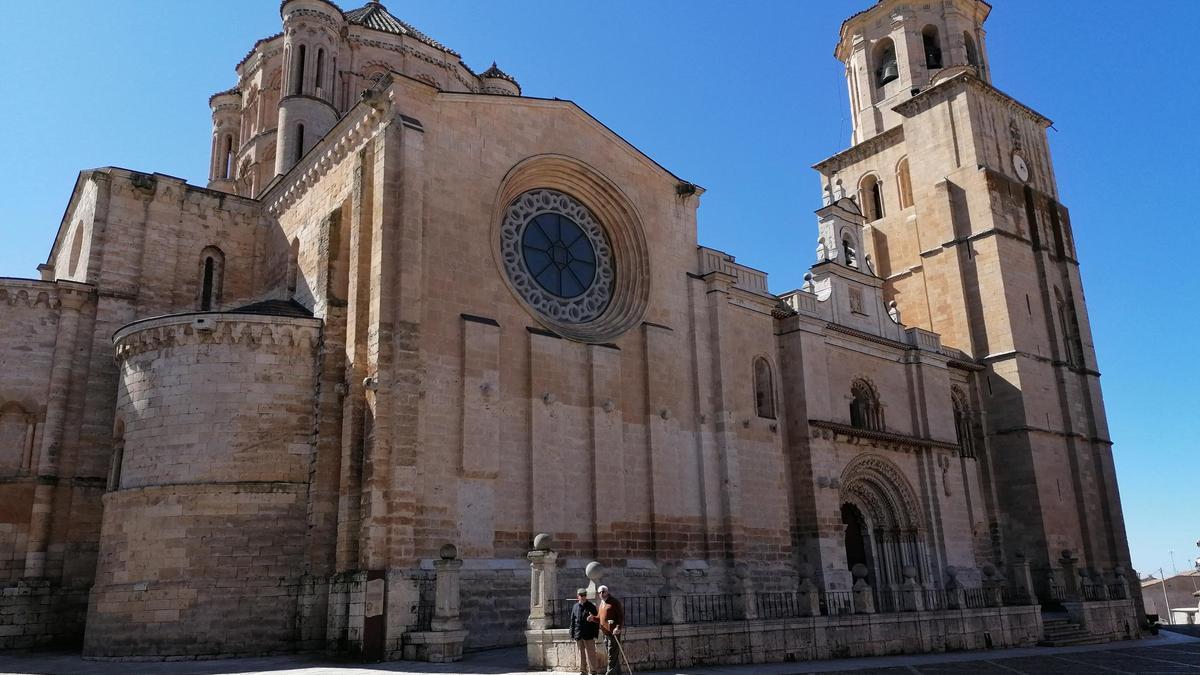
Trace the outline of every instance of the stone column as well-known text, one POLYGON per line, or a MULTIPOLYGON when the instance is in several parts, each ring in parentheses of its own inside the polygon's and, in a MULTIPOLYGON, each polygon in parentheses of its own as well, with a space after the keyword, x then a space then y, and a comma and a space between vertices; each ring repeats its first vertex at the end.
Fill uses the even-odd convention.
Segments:
POLYGON ((917 569, 911 565, 907 565, 902 568, 902 573, 904 580, 901 586, 901 602, 903 611, 923 611, 924 607, 924 590, 921 584, 916 581, 917 569))
POLYGON ((434 615, 431 624, 431 631, 456 631, 464 628, 460 618, 460 578, 463 561, 457 558, 457 547, 448 543, 440 548, 440 559, 434 562, 436 578, 434 615))
POLYGON ((678 573, 678 566, 669 562, 661 565, 660 571, 664 579, 664 584, 660 589, 659 594, 663 615, 663 622, 671 624, 681 624, 686 622, 686 613, 684 596, 676 580, 678 573))
POLYGON ((31 466, 31 472, 38 477, 31 514, 24 577, 44 577, 54 502, 66 420, 72 368, 75 356, 80 310, 89 298, 90 293, 65 287, 59 282, 59 322, 51 368, 42 441, 37 466, 31 466))
POLYGON ((739 618, 746 620, 753 620, 758 618, 757 601, 749 566, 744 563, 736 563, 734 572, 737 582, 739 605, 739 618))
POLYGON ((865 579, 868 574, 868 568, 864 565, 860 563, 853 565, 852 574, 855 578, 853 589, 853 598, 854 612, 860 614, 868 614, 875 613, 875 607, 872 589, 865 579))
POLYGON ((1006 584, 1006 580, 995 566, 988 564, 983 567, 985 598, 989 607, 997 607, 1003 605, 1003 590, 1006 584))
POLYGON ((947 605, 947 609, 962 609, 966 608, 966 595, 962 582, 957 579, 958 571, 956 567, 952 566, 947 566, 945 570, 947 577, 946 587, 947 605))
POLYGON ((557 554, 551 548, 551 538, 549 534, 541 533, 534 538, 534 549, 528 552, 527 558, 530 562, 531 577, 530 611, 526 627, 531 630, 545 630, 550 628, 553 620, 551 603, 557 590, 556 576, 557 570, 556 566, 557 554))
POLYGON ((1125 568, 1121 566, 1117 566, 1113 571, 1113 575, 1119 597, 1116 599, 1128 599, 1131 597, 1128 578, 1125 568))
POLYGON ((1077 601, 1081 600, 1081 593, 1079 573, 1077 567, 1080 558, 1069 550, 1064 550, 1058 562, 1063 570, 1064 598, 1068 601, 1077 601))
POLYGON ((1021 553, 1015 554, 1015 561, 1011 567, 1014 578, 1014 589, 1026 604, 1039 604, 1028 559, 1021 553))
POLYGON ((812 580, 813 568, 811 564, 803 563, 798 566, 800 581, 797 593, 797 614, 802 617, 820 616, 820 602, 818 589, 812 580))

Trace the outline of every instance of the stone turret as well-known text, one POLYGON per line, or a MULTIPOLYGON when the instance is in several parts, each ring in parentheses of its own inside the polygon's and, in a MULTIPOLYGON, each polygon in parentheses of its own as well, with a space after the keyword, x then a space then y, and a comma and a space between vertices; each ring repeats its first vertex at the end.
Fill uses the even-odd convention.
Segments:
POLYGON ((283 90, 278 113, 278 140, 275 169, 276 174, 283 174, 292 168, 315 143, 331 130, 339 116, 335 106, 337 62, 341 31, 345 28, 345 17, 336 6, 325 0, 287 0, 281 7, 284 31, 283 90))
POLYGON ((236 177, 236 158, 240 144, 241 94, 237 87, 213 95, 209 100, 213 123, 210 170, 208 184, 209 188, 233 193, 236 177))
POLYGON ((501 70, 494 61, 491 66, 479 76, 482 93, 501 95, 521 96, 521 89, 519 83, 513 77, 501 70))

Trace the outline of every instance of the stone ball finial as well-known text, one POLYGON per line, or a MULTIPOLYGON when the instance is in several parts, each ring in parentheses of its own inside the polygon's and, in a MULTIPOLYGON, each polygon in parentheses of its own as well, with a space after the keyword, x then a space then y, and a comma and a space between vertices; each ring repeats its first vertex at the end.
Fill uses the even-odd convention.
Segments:
POLYGON ((1122 566, 1116 566, 1113 571, 1115 576, 1119 578, 1124 578, 1127 573, 1126 569, 1122 566))
POLYGON ((988 563, 981 568, 983 575, 989 578, 995 575, 996 569, 992 564, 988 563))
POLYGON ((552 538, 550 534, 544 533, 540 533, 534 537, 533 544, 535 550, 543 551, 547 551, 551 550, 552 538))
POLYGON ((814 567, 809 563, 800 563, 797 567, 798 576, 802 579, 811 579, 814 573, 814 567))
POLYGON ((439 555, 442 560, 452 560, 458 558, 458 549, 453 543, 445 543, 439 550, 439 555))
POLYGON ((956 567, 951 565, 945 568, 945 572, 948 578, 952 580, 956 580, 959 572, 956 567))
POLYGON ((734 574, 739 580, 744 580, 750 577, 750 570, 749 565, 744 562, 740 562, 734 565, 734 574))
POLYGON ((606 571, 603 565, 596 561, 590 561, 585 568, 585 574, 589 580, 599 583, 606 571))
POLYGON ((868 569, 865 565, 861 563, 856 563, 852 568, 852 575, 857 579, 865 579, 869 573, 868 569))
POLYGON ((1069 562, 1073 563, 1078 561, 1078 557, 1069 549, 1064 549, 1061 554, 1060 561, 1065 562, 1069 562))
POLYGON ((907 580, 912 580, 916 578, 917 572, 916 568, 911 565, 905 565, 902 569, 902 573, 903 577, 907 580))

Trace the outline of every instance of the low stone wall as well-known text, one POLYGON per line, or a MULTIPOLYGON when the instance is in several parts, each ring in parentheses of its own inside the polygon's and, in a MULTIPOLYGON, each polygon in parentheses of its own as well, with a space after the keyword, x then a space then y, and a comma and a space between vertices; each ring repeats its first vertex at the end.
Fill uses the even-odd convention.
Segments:
POLYGON ((23 580, 0 585, 0 651, 11 649, 50 648, 72 648, 78 646, 87 609, 88 593, 86 589, 60 587, 44 580, 23 580))
POLYGON ((1140 625, 1132 598, 1119 600, 1076 602, 1064 602, 1063 605, 1072 621, 1076 622, 1091 635, 1112 640, 1130 639, 1139 636, 1140 625))
MULTIPOLYGON (((1039 606, 1012 607, 887 614, 864 614, 769 620, 685 624, 630 628, 622 644, 627 659, 634 670, 681 668, 698 666, 770 663, 1036 645, 1043 632, 1039 606)), ((579 672, 578 653, 566 630, 526 631, 529 668, 579 672)))

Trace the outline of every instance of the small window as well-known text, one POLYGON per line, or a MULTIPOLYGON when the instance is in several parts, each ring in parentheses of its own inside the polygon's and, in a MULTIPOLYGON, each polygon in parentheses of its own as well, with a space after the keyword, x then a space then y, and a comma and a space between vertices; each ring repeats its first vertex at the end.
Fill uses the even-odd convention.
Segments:
POLYGON ((227 134, 224 140, 221 158, 221 163, 222 179, 227 180, 233 178, 233 166, 234 156, 233 139, 232 135, 227 134))
POLYGON ((298 163, 302 158, 304 154, 305 129, 303 124, 297 124, 296 129, 295 155, 294 162, 298 163))
POLYGON ((922 32, 922 36, 926 65, 927 69, 939 69, 943 67, 942 52, 937 27, 933 25, 927 25, 922 32))
POLYGON ((198 305, 199 311, 210 311, 220 303, 220 299, 224 265, 224 256, 220 249, 214 246, 205 248, 201 253, 200 260, 200 288, 198 305))
POLYGON ((897 167, 897 185, 901 209, 912 207, 913 203, 911 180, 908 161, 906 157, 900 160, 897 167))
POLYGON ((296 59, 294 71, 294 79, 292 85, 292 94, 297 95, 303 93, 303 82, 305 74, 306 46, 301 45, 297 48, 296 55, 296 59))
POLYGON ((882 86, 899 78, 897 58, 894 45, 891 39, 885 38, 878 43, 875 49, 875 79, 877 88, 882 86))
POLYGON ((756 412, 758 417, 772 419, 776 419, 772 372, 770 365, 765 358, 759 357, 753 361, 753 370, 756 412))
POLYGON ((844 258, 846 265, 852 267, 858 268, 858 260, 857 253, 851 240, 847 234, 842 241, 842 246, 844 258))
POLYGON ((290 297, 293 296, 297 288, 298 265, 299 243, 298 239, 294 238, 291 243, 286 276, 286 287, 290 297))
POLYGON ((81 221, 76 223, 76 229, 72 240, 68 264, 69 274, 74 275, 76 272, 81 254, 83 239, 83 225, 81 221))
POLYGON ((879 179, 873 174, 869 174, 861 180, 859 189, 861 206, 865 220, 870 222, 880 219, 884 216, 882 189, 879 179))
POLYGON ((870 383, 862 379, 857 379, 852 383, 851 392, 850 415, 852 427, 865 430, 884 431, 883 411, 876 390, 870 383))
POLYGON ((319 47, 317 54, 315 68, 315 91, 319 97, 322 93, 323 87, 324 65, 324 49, 319 47))

